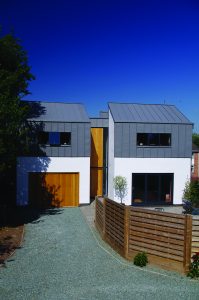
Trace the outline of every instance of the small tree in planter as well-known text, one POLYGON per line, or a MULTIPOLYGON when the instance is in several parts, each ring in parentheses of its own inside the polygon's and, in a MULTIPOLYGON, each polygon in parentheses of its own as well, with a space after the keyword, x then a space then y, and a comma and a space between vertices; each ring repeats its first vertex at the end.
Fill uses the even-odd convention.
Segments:
POLYGON ((113 180, 115 192, 115 194, 120 200, 122 205, 123 198, 127 195, 127 181, 125 177, 120 176, 116 176, 113 180))

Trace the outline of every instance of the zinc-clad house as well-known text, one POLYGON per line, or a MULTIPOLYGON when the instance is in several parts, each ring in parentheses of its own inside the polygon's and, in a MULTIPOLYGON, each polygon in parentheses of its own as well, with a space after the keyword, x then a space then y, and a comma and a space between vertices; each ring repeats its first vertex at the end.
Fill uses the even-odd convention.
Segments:
POLYGON ((83 105, 82 104, 46 102, 28 102, 31 107, 32 113, 29 121, 38 126, 37 138, 35 143, 39 145, 39 152, 37 148, 31 157, 19 157, 17 167, 17 205, 23 205, 31 204, 44 207, 50 204, 57 206, 77 206, 82 203, 90 203, 90 120, 83 105))
POLYGON ((109 141, 108 186, 108 197, 117 201, 119 200, 115 197, 112 181, 114 177, 118 175, 126 177, 128 184, 128 192, 124 200, 125 204, 130 205, 151 205, 182 204, 182 199, 183 191, 186 181, 190 179, 190 174, 192 147, 192 129, 193 125, 174 105, 157 105, 121 103, 109 103, 109 141))
POLYGON ((113 178, 118 175, 126 177, 128 185, 128 191, 123 203, 127 205, 164 205, 181 204, 183 191, 186 181, 190 179, 192 147, 192 129, 193 125, 176 107, 171 105, 119 103, 109 103, 109 112, 100 112, 99 117, 89 118, 83 105, 71 103, 40 102, 30 101, 31 113, 29 121, 36 126, 37 137, 33 144, 33 151, 31 156, 19 157, 17 167, 17 204, 38 206, 45 207, 50 205, 64 207, 90 203, 90 198, 106 195, 111 199, 119 201, 114 195, 113 178))

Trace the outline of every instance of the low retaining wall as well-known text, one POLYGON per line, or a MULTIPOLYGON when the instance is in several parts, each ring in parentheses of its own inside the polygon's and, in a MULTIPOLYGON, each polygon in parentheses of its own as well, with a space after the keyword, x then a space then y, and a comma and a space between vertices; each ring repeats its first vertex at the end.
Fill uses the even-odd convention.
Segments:
POLYGON ((192 254, 199 251, 199 219, 194 217, 192 222, 192 215, 184 215, 169 213, 155 211, 142 208, 136 208, 119 204, 109 199, 96 198, 96 210, 95 223, 97 228, 103 239, 107 242, 118 252, 124 257, 130 260, 139 252, 145 251, 147 253, 150 263, 157 265, 170 270, 175 270, 184 273, 188 272, 192 254))

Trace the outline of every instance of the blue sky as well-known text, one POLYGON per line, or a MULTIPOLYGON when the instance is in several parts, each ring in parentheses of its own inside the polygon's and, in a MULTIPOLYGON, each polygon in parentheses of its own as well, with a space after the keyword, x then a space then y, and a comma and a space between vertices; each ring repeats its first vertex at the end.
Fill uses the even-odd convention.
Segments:
POLYGON ((121 1, 99 0, 86 1, 74 0, 70 1, 64 0, 17 1, 9 0, 0 2, 0 23, 5 34, 14 29, 15 35, 21 39, 24 47, 28 51, 29 63, 32 67, 32 73, 36 76, 36 80, 29 85, 31 94, 27 99, 36 100, 78 102, 85 103, 88 112, 91 116, 97 115, 99 110, 106 110, 108 101, 144 103, 159 103, 174 104, 192 121, 196 123, 195 130, 199 131, 199 13, 199 5, 197 0, 165 1, 143 0, 121 1))

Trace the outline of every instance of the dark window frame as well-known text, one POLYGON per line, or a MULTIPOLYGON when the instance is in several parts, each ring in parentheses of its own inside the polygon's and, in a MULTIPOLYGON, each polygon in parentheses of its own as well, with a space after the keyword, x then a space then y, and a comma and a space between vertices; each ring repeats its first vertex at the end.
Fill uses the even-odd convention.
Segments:
POLYGON ((137 147, 171 147, 172 143, 171 137, 171 133, 137 133, 137 147), (168 141, 166 144, 166 140, 168 141))
POLYGON ((159 205, 173 205, 173 201, 174 181, 174 173, 132 173, 132 185, 131 189, 132 195, 131 205, 134 206, 150 206, 159 205), (144 189, 143 193, 144 197, 144 201, 140 202, 133 202, 134 200, 134 184, 135 176, 138 175, 144 176, 145 180, 144 181, 144 189), (152 175, 153 177, 154 175, 158 176, 158 201, 150 202, 147 200, 149 190, 148 189, 148 177, 152 175), (162 182, 164 176, 171 176, 170 181, 171 179, 171 190, 170 194, 171 200, 167 201, 165 198, 165 201, 161 201, 162 193, 162 182))
POLYGON ((38 144, 42 145, 43 146, 60 147, 71 147, 71 132, 52 132, 42 131, 38 133, 38 144))

